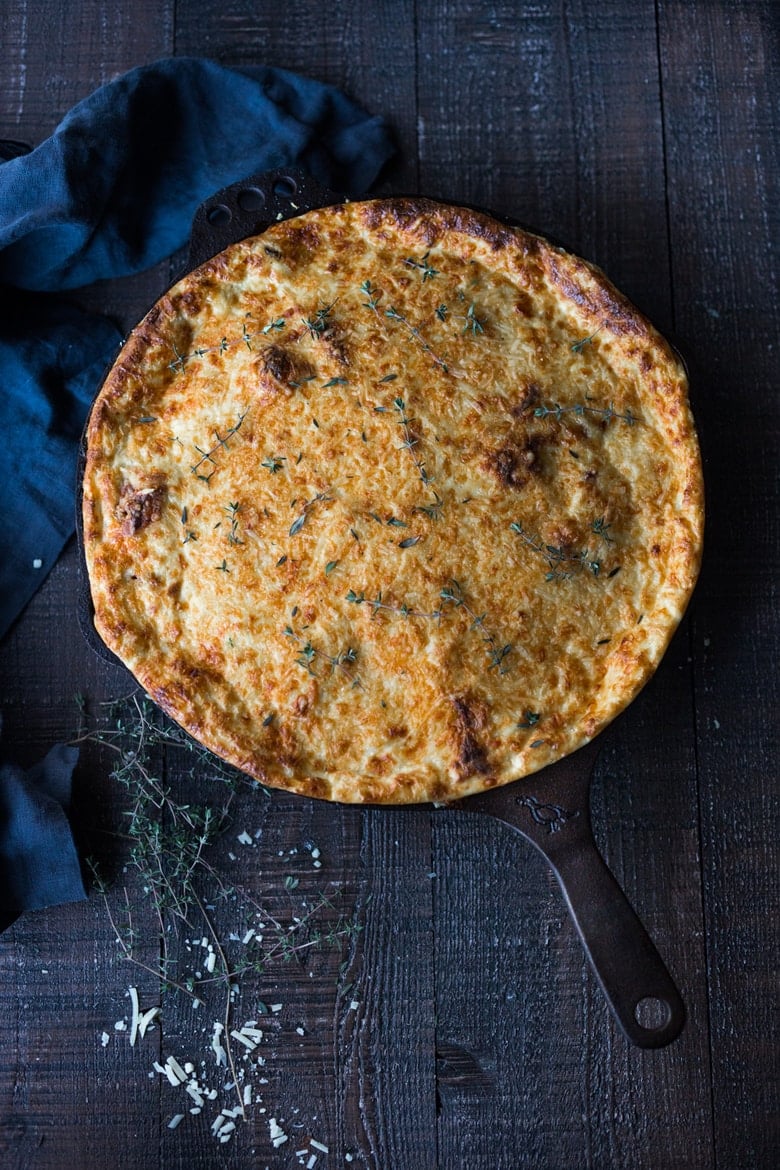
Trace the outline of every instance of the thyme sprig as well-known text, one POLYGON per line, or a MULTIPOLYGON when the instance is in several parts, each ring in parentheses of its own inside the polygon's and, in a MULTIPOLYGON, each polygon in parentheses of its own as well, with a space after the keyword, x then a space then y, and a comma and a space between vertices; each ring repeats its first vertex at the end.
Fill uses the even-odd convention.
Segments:
MULTIPOLYGON (((519 522, 515 521, 510 524, 510 529, 519 535, 526 545, 545 559, 549 568, 544 580, 551 581, 560 581, 569 580, 577 574, 587 570, 595 577, 600 577, 603 565, 597 551, 591 552, 589 546, 577 552, 569 552, 563 547, 546 544, 538 537, 531 535, 519 522)), ((611 525, 606 522, 603 516, 592 521, 590 531, 605 544, 614 544, 614 539, 609 532, 611 525)), ((614 576, 619 570, 619 566, 610 570, 609 577, 614 576)))
POLYGON ((592 406, 587 402, 563 406, 559 404, 542 404, 534 410, 534 416, 540 418, 553 417, 560 420, 564 414, 571 413, 578 417, 589 415, 602 418, 609 424, 614 420, 624 421, 630 427, 642 421, 628 409, 623 413, 616 411, 612 403, 606 408, 592 406))
POLYGON ((139 875, 121 887, 119 907, 95 860, 89 862, 122 958, 160 981, 162 994, 176 990, 201 1005, 215 989, 223 994, 223 1045, 242 1111, 243 1103, 231 1047, 230 1020, 236 988, 245 977, 262 974, 271 961, 298 959, 312 949, 341 944, 361 928, 337 911, 332 897, 322 893, 287 924, 242 886, 227 880, 208 856, 231 824, 237 798, 242 789, 264 792, 259 784, 231 768, 194 741, 137 691, 123 700, 101 705, 101 715, 91 728, 83 698, 79 696, 81 715, 76 743, 93 742, 115 756, 109 775, 124 795, 121 831, 109 834, 128 846, 130 869, 139 875), (250 914, 263 920, 263 943, 248 950, 237 941, 245 931, 233 931, 227 941, 221 936, 213 913, 220 903, 245 923, 250 914), (190 961, 172 952, 182 926, 197 939, 205 935, 213 940, 213 961, 202 974, 186 969, 190 961), (149 941, 138 926, 142 904, 150 902, 159 930, 159 960, 149 961, 149 941), (162 778, 161 766, 166 758, 186 780, 187 802, 180 801, 162 778), (200 783, 209 786, 202 804, 194 796, 200 783), (330 920, 318 927, 317 919, 326 912, 330 920), (222 797, 215 793, 214 784, 222 784, 222 797))
POLYGON ((289 529, 289 536, 295 536, 300 532, 306 522, 310 510, 319 502, 327 502, 333 499, 328 490, 324 492, 320 492, 310 499, 305 502, 300 513, 289 529))
POLYGON ((268 456, 263 460, 261 462, 261 466, 267 469, 271 474, 275 474, 281 470, 286 459, 284 456, 268 456))
MULTIPOLYGON (((406 403, 402 397, 398 396, 393 399, 392 408, 398 416, 397 420, 403 431, 403 440, 399 449, 408 451, 421 482, 428 488, 432 481, 424 464, 417 454, 416 448, 420 442, 411 429, 411 425, 415 420, 407 416, 406 403)), ((390 413, 390 407, 382 406, 374 406, 375 413, 390 413)))
POLYGON ((217 452, 223 449, 229 449, 229 441, 239 430, 248 412, 246 409, 240 413, 236 422, 222 436, 217 429, 214 430, 215 444, 207 451, 195 444, 195 449, 201 457, 191 467, 192 474, 196 474, 196 478, 208 484, 217 468, 217 464, 214 457, 217 452), (211 469, 207 474, 199 470, 202 466, 211 464, 211 469))
POLYGON ((474 336, 484 333, 485 320, 476 316, 475 304, 472 300, 470 304, 464 319, 465 323, 461 332, 465 333, 469 332, 474 336))
POLYGON ((385 317, 398 322, 406 329, 409 334, 431 358, 435 364, 441 368, 445 373, 449 372, 449 367, 446 361, 437 354, 423 336, 419 328, 413 325, 404 314, 391 306, 385 312, 385 317))
POLYGON ((413 267, 420 270, 422 274, 422 283, 434 278, 440 272, 427 262, 431 251, 429 249, 422 257, 420 261, 416 261, 412 258, 405 258, 404 263, 408 266, 413 267))
POLYGON ((245 542, 239 538, 238 531, 238 527, 239 521, 238 517, 241 510, 241 506, 239 502, 234 502, 228 504, 224 509, 231 522, 231 527, 227 537, 228 543, 233 546, 242 546, 245 542))
POLYGON ((249 351, 253 349, 252 342, 274 331, 280 331, 286 327, 286 318, 281 317, 271 321, 262 327, 253 331, 248 330, 247 319, 252 316, 248 312, 241 323, 242 331, 240 337, 230 340, 226 336, 221 338, 220 342, 216 345, 208 346, 198 346, 188 353, 180 352, 175 342, 172 346, 175 357, 168 363, 168 368, 175 373, 181 373, 192 358, 199 358, 213 352, 224 354, 233 346, 244 343, 249 351))
POLYGON ((446 604, 451 604, 457 609, 461 609, 472 619, 471 626, 472 630, 478 631, 486 647, 489 658, 488 670, 497 669, 500 676, 508 673, 509 667, 502 664, 513 649, 513 643, 500 644, 493 634, 489 632, 485 626, 486 613, 479 615, 468 605, 463 588, 457 580, 451 578, 450 585, 441 589, 440 594, 441 600, 446 604))
POLYGON ((572 352, 581 353, 586 345, 591 343, 600 331, 603 326, 599 326, 599 328, 590 335, 579 340, 571 344, 570 348, 572 352))
POLYGON ((368 605, 373 611, 375 616, 378 611, 396 613, 405 618, 415 617, 424 619, 439 620, 441 616, 441 611, 424 612, 404 603, 398 605, 384 601, 382 591, 378 592, 375 598, 367 598, 363 591, 359 593, 350 588, 346 595, 346 600, 357 605, 368 605))
POLYGON ((306 317, 302 318, 302 322, 313 340, 317 340, 327 333, 331 326, 330 318, 333 307, 333 302, 316 310, 315 314, 311 317, 306 317))
MULTIPOLYGON (((308 637, 304 638, 303 633, 297 633, 289 623, 284 630, 285 635, 301 647, 295 662, 313 677, 319 677, 313 667, 313 662, 318 659, 328 663, 331 668, 331 674, 337 670, 341 671, 350 682, 353 688, 362 688, 362 683, 358 675, 351 672, 349 668, 357 662, 358 655, 356 650, 352 647, 348 647, 334 655, 330 655, 326 652, 314 646, 308 637)), ((308 627, 304 626, 301 631, 306 631, 308 627)))
POLYGON ((368 279, 361 284, 360 289, 363 294, 367 297, 366 301, 362 302, 363 307, 370 309, 378 316, 378 304, 380 295, 380 291, 368 279))

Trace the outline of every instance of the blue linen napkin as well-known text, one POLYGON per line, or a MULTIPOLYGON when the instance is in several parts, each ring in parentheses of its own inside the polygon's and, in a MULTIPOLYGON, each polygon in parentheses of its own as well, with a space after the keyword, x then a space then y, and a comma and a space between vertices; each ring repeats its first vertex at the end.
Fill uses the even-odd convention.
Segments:
POLYGON ((53 747, 44 759, 26 773, 14 764, 0 763, 0 926, 1 933, 24 911, 86 899, 79 862, 66 814, 70 803, 72 774, 79 754, 77 748, 58 743, 53 747))
MULTIPOLYGON (((121 76, 73 107, 48 140, 27 154, 19 143, 0 143, 0 212, 0 424, 3 482, 0 534, 0 638, 42 582, 73 530, 76 456, 80 434, 91 400, 121 336, 108 319, 85 311, 53 294, 149 268, 185 244, 196 207, 215 191, 259 171, 297 164, 329 188, 355 197, 366 190, 394 151, 388 127, 333 88, 269 66, 237 72, 201 58, 164 59, 121 76)), ((21 911, 84 897, 77 857, 65 814, 76 750, 58 744, 28 776, 9 764, 0 766, 0 931, 21 911)))
POLYGON ((366 190, 394 150, 386 123, 371 116, 336 89, 277 68, 261 67, 241 73, 198 58, 175 58, 135 69, 99 89, 71 110, 50 137, 30 153, 10 158, 0 165, 0 347, 0 432, 3 436, 3 523, 0 527, 0 638, 40 584, 72 531, 77 439, 92 395, 119 340, 119 332, 106 320, 44 296, 19 297, 18 289, 50 294, 133 273, 158 263, 185 243, 195 208, 218 189, 258 171, 298 164, 329 188, 354 196, 366 190))

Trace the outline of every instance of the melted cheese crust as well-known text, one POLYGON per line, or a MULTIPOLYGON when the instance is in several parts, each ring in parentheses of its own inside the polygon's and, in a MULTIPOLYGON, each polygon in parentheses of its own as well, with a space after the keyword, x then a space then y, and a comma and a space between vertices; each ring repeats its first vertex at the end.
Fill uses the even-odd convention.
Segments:
POLYGON ((702 474, 683 370, 667 343, 594 267, 524 231, 508 228, 478 213, 421 200, 392 199, 330 207, 284 222, 225 251, 176 284, 129 337, 92 408, 83 491, 85 545, 97 630, 157 703, 197 740, 262 783, 336 801, 393 803, 456 799, 531 773, 586 743, 624 708, 654 671, 684 611, 699 569, 703 519, 702 474))

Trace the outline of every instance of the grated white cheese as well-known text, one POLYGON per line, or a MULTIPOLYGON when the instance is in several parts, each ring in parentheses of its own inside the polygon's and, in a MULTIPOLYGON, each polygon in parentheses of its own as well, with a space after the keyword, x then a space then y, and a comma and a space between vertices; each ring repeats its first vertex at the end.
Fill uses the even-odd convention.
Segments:
POLYGON ((177 1114, 172 1117, 168 1123, 168 1129, 175 1129, 186 1116, 183 1114, 177 1114))
POLYGON ((215 1020, 211 1046, 215 1054, 217 1066, 227 1066, 227 1058, 226 1051, 221 1043, 220 1038, 224 1031, 224 1024, 215 1020))
POLYGON ((179 1063, 173 1056, 169 1056, 166 1060, 165 1065, 166 1072, 173 1085, 185 1083, 188 1079, 187 1075, 179 1063))
POLYGON ((198 1083, 190 1081, 186 1086, 186 1092, 190 1095, 197 1106, 201 1108, 204 1103, 204 1099, 198 1083))
POLYGON ((140 1014, 138 1021, 138 1034, 142 1039, 152 1022, 160 1013, 160 1007, 153 1007, 140 1014))
POLYGON ((239 843, 248 846, 253 844, 253 840, 251 836, 244 830, 237 838, 239 843))
POLYGON ((132 1008, 132 1017, 130 1035, 130 1045, 134 1047, 137 1037, 140 1012, 139 1006, 138 993, 135 986, 130 986, 129 992, 132 1008))
POLYGON ((313 1148, 321 1152, 326 1154, 329 1152, 329 1148, 325 1145, 315 1140, 311 1140, 309 1144, 313 1148))
POLYGON ((244 1035, 236 1029, 232 1029, 230 1035, 235 1039, 245 1046, 249 1051, 253 1051, 257 1046, 257 1042, 244 1035))

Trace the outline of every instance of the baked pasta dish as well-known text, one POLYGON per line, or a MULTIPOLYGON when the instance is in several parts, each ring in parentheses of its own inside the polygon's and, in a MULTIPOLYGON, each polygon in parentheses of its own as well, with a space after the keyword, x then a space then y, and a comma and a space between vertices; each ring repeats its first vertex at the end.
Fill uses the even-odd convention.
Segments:
POLYGON ((670 346, 598 269, 538 237, 467 209, 416 199, 383 199, 326 207, 282 222, 225 250, 174 285, 130 335, 95 401, 88 424, 83 496, 84 543, 97 631, 158 705, 203 745, 264 784, 341 802, 397 803, 453 800, 532 773, 588 742, 627 705, 653 673, 683 613, 699 571, 703 519, 702 477, 684 370, 670 346))

